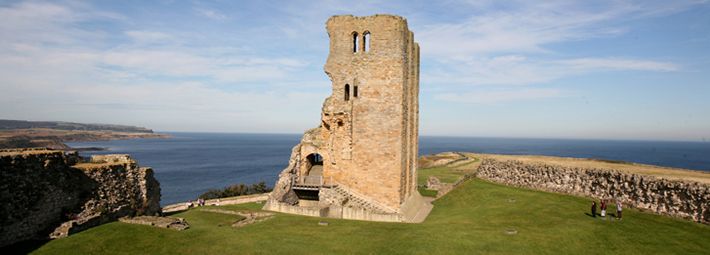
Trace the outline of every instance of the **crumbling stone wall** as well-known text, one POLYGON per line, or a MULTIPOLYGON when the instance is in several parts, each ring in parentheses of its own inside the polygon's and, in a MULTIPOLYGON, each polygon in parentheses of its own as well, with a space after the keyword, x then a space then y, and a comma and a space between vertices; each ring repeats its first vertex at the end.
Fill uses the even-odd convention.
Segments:
POLYGON ((138 167, 135 161, 126 155, 115 155, 95 156, 87 163, 82 163, 78 154, 44 149, 12 149, 0 151, 0 176, 3 180, 0 184, 0 247, 20 241, 33 238, 60 237, 124 216, 141 215, 153 215, 160 212, 160 189, 151 169, 138 167))
POLYGON ((658 214, 690 219, 706 224, 710 224, 710 185, 689 181, 669 180, 652 176, 627 173, 608 169, 569 167, 537 163, 528 163, 512 160, 500 160, 487 158, 482 161, 477 173, 479 178, 508 185, 580 196, 592 197, 596 199, 618 199, 627 205, 649 211, 658 214))
POLYGON ((36 149, 23 151, 9 150, 0 150, 0 247, 51 232, 60 223, 69 219, 67 215, 80 212, 80 207, 95 185, 90 179, 79 170, 67 167, 76 162, 76 154, 65 155, 62 151, 49 151, 36 149))

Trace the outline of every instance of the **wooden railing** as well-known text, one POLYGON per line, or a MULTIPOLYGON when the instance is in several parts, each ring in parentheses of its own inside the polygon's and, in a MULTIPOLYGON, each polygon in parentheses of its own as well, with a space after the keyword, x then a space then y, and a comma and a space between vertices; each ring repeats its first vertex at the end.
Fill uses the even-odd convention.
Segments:
POLYGON ((292 178, 292 185, 303 186, 325 186, 334 184, 332 178, 332 177, 325 178, 322 176, 295 176, 295 174, 292 178))

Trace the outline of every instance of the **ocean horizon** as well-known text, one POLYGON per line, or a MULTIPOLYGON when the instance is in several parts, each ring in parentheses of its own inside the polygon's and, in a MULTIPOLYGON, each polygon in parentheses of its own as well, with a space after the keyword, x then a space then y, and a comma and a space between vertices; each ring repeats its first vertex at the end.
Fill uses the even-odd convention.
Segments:
MULTIPOLYGON (((203 133, 199 132, 160 132, 172 135, 170 139, 141 139, 66 143, 73 147, 98 147, 107 149, 100 151, 81 151, 82 156, 97 154, 130 154, 142 166, 154 168, 156 178, 161 184, 161 204, 165 205, 194 199, 205 191, 239 183, 249 184, 264 181, 268 186, 272 186, 280 173, 287 165, 292 149, 301 139, 302 134, 203 133)), ((497 154, 524 155, 538 155, 612 160, 704 171, 710 171, 710 142, 680 141, 604 140, 585 139, 473 137, 420 136, 419 156, 451 151, 497 154)))

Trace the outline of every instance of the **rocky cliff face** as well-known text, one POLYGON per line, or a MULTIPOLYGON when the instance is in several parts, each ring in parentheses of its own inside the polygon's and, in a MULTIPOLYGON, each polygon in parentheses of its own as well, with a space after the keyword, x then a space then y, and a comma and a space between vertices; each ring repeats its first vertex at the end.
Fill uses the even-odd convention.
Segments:
POLYGON ((125 216, 142 215, 152 215, 160 213, 160 188, 150 168, 139 167, 136 162, 126 155, 115 155, 95 156, 86 163, 75 153, 41 149, 15 149, 11 150, 0 150, 0 176, 2 180, 0 187, 0 246, 8 245, 18 241, 49 236, 54 238, 66 236, 72 233, 125 216))
POLYGON ((609 169, 574 167, 569 167, 539 163, 528 163, 512 160, 498 160, 489 158, 482 161, 477 174, 479 178, 514 186, 602 199, 618 199, 628 206, 638 208, 659 214, 685 218, 710 225, 710 185, 689 181, 669 180, 652 176, 627 173, 609 169))

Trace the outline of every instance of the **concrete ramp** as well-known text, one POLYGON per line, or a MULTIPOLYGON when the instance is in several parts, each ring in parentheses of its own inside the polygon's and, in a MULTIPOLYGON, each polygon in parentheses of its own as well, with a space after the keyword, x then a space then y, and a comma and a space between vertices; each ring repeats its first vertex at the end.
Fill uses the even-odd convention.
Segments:
POLYGON ((432 198, 426 197, 421 196, 418 192, 414 192, 405 202, 402 206, 401 210, 402 210, 403 221, 409 223, 420 223, 424 221, 429 214, 433 208, 432 202, 433 200, 432 198))

